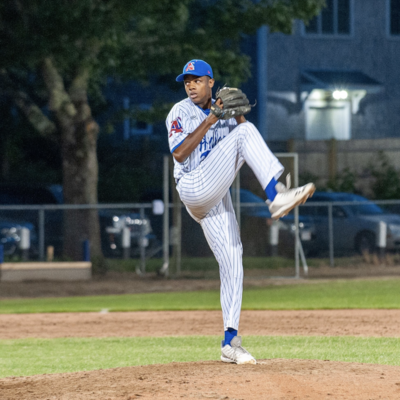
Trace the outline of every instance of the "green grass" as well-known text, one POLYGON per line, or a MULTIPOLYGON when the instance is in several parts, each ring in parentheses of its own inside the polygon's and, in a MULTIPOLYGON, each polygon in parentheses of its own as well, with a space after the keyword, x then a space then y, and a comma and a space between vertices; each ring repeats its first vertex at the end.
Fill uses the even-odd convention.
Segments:
MULTIPOLYGON (((342 309, 351 308, 355 309, 378 308, 395 309, 400 307, 400 279, 377 279, 375 280, 342 280, 324 283, 311 283, 294 285, 272 286, 260 289, 248 289, 244 291, 243 302, 243 309, 270 309, 274 310, 297 309, 342 309)), ((76 312, 97 312, 103 309, 111 311, 168 310, 220 310, 219 291, 200 291, 192 292, 155 293, 140 294, 55 298, 21 299, 8 299, 0 301, 0 313, 76 312)))
MULTIPOLYGON (((260 270, 261 273, 264 270, 276 270, 282 268, 287 268, 292 269, 294 274, 294 262, 293 257, 285 257, 277 256, 275 257, 243 257, 243 264, 244 270, 260 270)), ((214 257, 182 257, 181 263, 183 272, 206 272, 218 274, 218 263, 214 257)), ((141 260, 135 259, 106 259, 106 267, 112 271, 117 271, 134 272, 141 260)), ((353 266, 365 263, 361 257, 339 257, 335 259, 335 266, 353 266)), ((146 272, 156 272, 163 265, 163 260, 159 258, 152 258, 146 261, 146 272)), ((309 268, 317 268, 323 265, 330 265, 329 259, 319 258, 310 258, 307 261, 309 268)))
MULTIPOLYGON (((26 376, 40 374, 70 372, 162 363, 208 360, 218 360, 220 355, 219 346, 221 337, 211 336, 192 336, 188 337, 141 338, 63 339, 38 339, 0 340, 0 377, 13 376, 26 376)), ((249 336, 244 339, 246 348, 258 359, 281 358, 313 359, 395 365, 400 366, 400 339, 390 338, 321 337, 283 336, 249 336)))

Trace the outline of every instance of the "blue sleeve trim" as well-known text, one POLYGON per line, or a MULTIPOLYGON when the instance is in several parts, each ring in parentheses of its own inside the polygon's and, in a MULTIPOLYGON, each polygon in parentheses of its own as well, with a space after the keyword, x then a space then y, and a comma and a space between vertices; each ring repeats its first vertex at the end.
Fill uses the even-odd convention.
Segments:
POLYGON ((186 138, 184 139, 171 150, 171 154, 183 143, 186 138))

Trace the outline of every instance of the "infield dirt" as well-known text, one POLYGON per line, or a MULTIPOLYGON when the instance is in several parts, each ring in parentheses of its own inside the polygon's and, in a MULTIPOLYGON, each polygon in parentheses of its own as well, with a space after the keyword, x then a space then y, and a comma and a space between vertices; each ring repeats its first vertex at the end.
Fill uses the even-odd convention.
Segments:
POLYGON ((272 359, 274 360, 260 360, 258 365, 237 366, 214 361, 190 363, 176 363, 75 373, 46 375, 22 378, 8 378, 0 380, 0 389, 3 399, 56 400, 93 400, 122 399, 126 400, 141 399, 197 399, 255 400, 266 399, 347 399, 400 399, 400 368, 396 367, 324 361, 272 359))
MULTIPOLYGON (((291 399, 400 399, 400 367, 327 361, 271 359, 258 361, 258 365, 237 366, 215 361, 142 366, 85 372, 43 375, 27 377, 12 377, 0 379, 0 399, 5 400, 86 400, 181 399, 224 399, 228 400, 291 399)), ((201 311, 191 312, 180 311, 176 312, 151 312, 52 314, 0 315, 0 339, 35 337, 49 338, 59 337, 148 336, 157 331, 157 336, 170 335, 219 335, 221 330, 221 313, 214 311, 207 312, 201 311)), ((241 322, 241 335, 337 335, 388 337, 400 337, 400 310, 319 310, 315 311, 243 311, 241 322)))

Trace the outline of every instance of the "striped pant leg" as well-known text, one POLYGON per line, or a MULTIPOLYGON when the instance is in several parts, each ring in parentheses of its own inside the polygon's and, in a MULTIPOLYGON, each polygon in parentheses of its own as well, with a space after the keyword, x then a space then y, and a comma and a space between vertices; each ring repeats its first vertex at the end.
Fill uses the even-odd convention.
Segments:
POLYGON ((220 298, 223 315, 224 329, 230 327, 238 330, 241 309, 243 286, 243 278, 242 247, 239 230, 234 211, 230 194, 228 191, 219 204, 212 208, 207 215, 200 222, 202 228, 208 243, 214 254, 219 265, 220 278, 221 282, 220 294, 220 298))
POLYGON ((185 175, 179 182, 178 189, 181 199, 190 211, 191 215, 199 222, 213 207, 219 203, 229 189, 236 175, 245 161, 246 161, 255 174, 264 190, 272 178, 278 178, 283 171, 283 167, 278 160, 272 153, 258 131, 252 123, 247 122, 239 125, 214 147, 207 157, 196 169, 185 175))

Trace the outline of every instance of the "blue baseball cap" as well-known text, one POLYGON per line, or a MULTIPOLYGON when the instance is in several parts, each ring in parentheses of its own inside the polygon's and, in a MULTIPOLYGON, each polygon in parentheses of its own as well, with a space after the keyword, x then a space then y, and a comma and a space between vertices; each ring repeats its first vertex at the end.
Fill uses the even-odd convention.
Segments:
POLYGON ((213 79, 213 74, 211 66, 209 64, 202 60, 191 60, 185 65, 183 69, 183 73, 179 75, 176 79, 177 82, 181 82, 184 81, 184 76, 187 75, 204 76, 208 76, 213 79))

